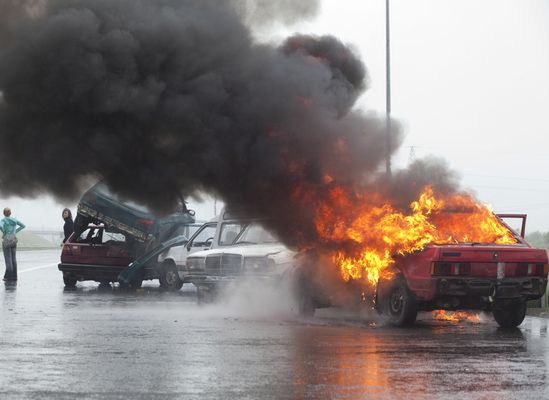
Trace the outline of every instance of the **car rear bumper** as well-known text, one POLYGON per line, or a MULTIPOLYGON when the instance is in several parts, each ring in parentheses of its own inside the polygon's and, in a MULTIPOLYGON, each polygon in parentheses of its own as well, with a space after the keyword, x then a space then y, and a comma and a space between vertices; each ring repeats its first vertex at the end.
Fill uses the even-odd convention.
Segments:
POLYGON ((482 296, 486 297, 490 296, 495 299, 509 299, 522 297, 528 299, 539 299, 545 292, 547 284, 547 279, 543 277, 532 277, 510 278, 499 279, 481 278, 442 277, 435 280, 436 293, 437 297, 446 296, 461 296, 465 297, 472 296, 482 296))
MULTIPOLYGON (((113 282, 118 281, 118 276, 127 266, 92 265, 88 264, 81 264, 59 263, 58 268, 64 275, 66 274, 79 280, 107 281, 111 281, 113 282)), ((149 268, 145 268, 145 272, 144 279, 153 279, 157 277, 153 270, 149 268)))

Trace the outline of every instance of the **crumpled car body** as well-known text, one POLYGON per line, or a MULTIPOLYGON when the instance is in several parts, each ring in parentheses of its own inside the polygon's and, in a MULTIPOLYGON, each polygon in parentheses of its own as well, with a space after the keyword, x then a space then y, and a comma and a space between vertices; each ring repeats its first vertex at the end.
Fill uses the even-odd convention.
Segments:
POLYGON ((78 205, 78 210, 75 222, 75 231, 77 235, 91 223, 101 223, 132 236, 136 240, 143 243, 153 240, 161 242, 184 233, 185 225, 195 223, 194 212, 183 206, 180 212, 161 217, 157 216, 144 206, 130 201, 122 201, 108 189, 104 183, 100 182, 88 190, 82 197, 78 205))
MULTIPOLYGON (((81 280, 92 280, 100 282, 116 282, 120 272, 137 259, 177 236, 180 243, 182 237, 186 239, 190 237, 196 228, 194 213, 183 205, 180 211, 163 217, 159 217, 142 205, 129 201, 122 201, 108 189, 104 183, 100 182, 87 191, 80 200, 74 226, 75 231, 68 243, 63 249, 59 268, 63 273, 65 285, 71 287, 81 280), (103 228, 95 230, 99 238, 86 238, 86 232, 90 226, 99 226, 103 228), (94 243, 106 235, 119 235, 121 240, 94 243)), ((162 286, 170 290, 179 289, 181 284, 176 268, 155 258, 149 257, 146 264, 132 282, 134 286, 144 279, 159 279, 162 286)))

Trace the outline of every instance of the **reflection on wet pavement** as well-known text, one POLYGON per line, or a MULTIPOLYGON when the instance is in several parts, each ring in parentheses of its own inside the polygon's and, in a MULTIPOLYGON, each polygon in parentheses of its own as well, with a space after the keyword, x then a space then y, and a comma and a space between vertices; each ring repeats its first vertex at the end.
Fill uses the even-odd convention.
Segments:
MULTIPOLYGON (((0 375, 0 398, 13 399, 55 398, 60 399, 88 398, 93 399, 199 399, 222 398, 275 399, 381 399, 546 398, 549 393, 548 370, 547 320, 529 317, 518 330, 500 330, 489 315, 481 315, 481 323, 436 321, 427 313, 421 314, 418 325, 410 329, 397 329, 386 326, 374 315, 358 318, 328 309, 311 319, 301 319, 286 311, 257 307, 245 308, 246 300, 235 306, 197 306, 192 285, 176 293, 162 292, 155 281, 148 282, 142 290, 132 293, 91 283, 80 284, 75 291, 64 291, 60 273, 54 267, 39 269, 23 274, 16 288, 0 287, 1 314, 0 349, 2 368, 0 375)), ((22 261, 22 269, 55 261, 56 252, 35 256, 41 259, 22 261)))

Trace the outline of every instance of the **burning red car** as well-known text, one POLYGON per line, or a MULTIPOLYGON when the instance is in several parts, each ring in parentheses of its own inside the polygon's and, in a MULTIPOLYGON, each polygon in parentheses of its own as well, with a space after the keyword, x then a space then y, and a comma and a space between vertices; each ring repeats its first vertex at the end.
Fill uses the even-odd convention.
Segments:
MULTIPOLYGON (((526 215, 505 215, 497 216, 466 193, 454 193, 437 197, 431 187, 426 187, 419 199, 410 205, 411 213, 404 213, 379 200, 379 195, 357 196, 357 203, 340 188, 335 189, 329 202, 319 206, 316 220, 317 230, 325 244, 336 244, 335 250, 325 252, 325 258, 337 266, 343 281, 364 286, 363 296, 368 296, 375 287, 374 297, 377 310, 387 315, 393 324, 401 326, 412 324, 420 310, 466 310, 471 309, 492 311, 497 323, 503 327, 515 327, 521 324, 526 314, 526 301, 540 298, 546 291, 549 268, 547 251, 531 247, 524 239, 526 215), (500 217, 521 218, 520 233, 516 233, 500 217), (345 204, 347 212, 337 213, 333 212, 333 204, 345 204)), ((313 305, 322 303, 317 294, 323 292, 313 288, 309 303, 313 305)))
POLYGON ((414 322, 418 311, 435 310, 491 310, 498 324, 503 327, 514 327, 521 324, 526 314, 526 301, 540 298, 545 292, 547 284, 548 265, 547 251, 530 247, 523 239, 519 243, 502 245, 473 243, 462 243, 454 245, 431 245, 419 252, 407 255, 396 260, 392 279, 381 279, 378 286, 376 308, 390 318, 391 322, 397 325, 407 325, 414 322))

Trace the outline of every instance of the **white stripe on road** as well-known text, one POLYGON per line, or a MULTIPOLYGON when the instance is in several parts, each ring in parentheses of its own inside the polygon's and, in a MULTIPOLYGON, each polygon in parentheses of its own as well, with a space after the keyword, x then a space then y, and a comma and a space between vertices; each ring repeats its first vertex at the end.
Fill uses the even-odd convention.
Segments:
POLYGON ((47 268, 58 265, 58 263, 50 263, 52 264, 48 264, 35 267, 30 268, 23 270, 19 270, 19 273, 29 272, 32 271, 47 268))

